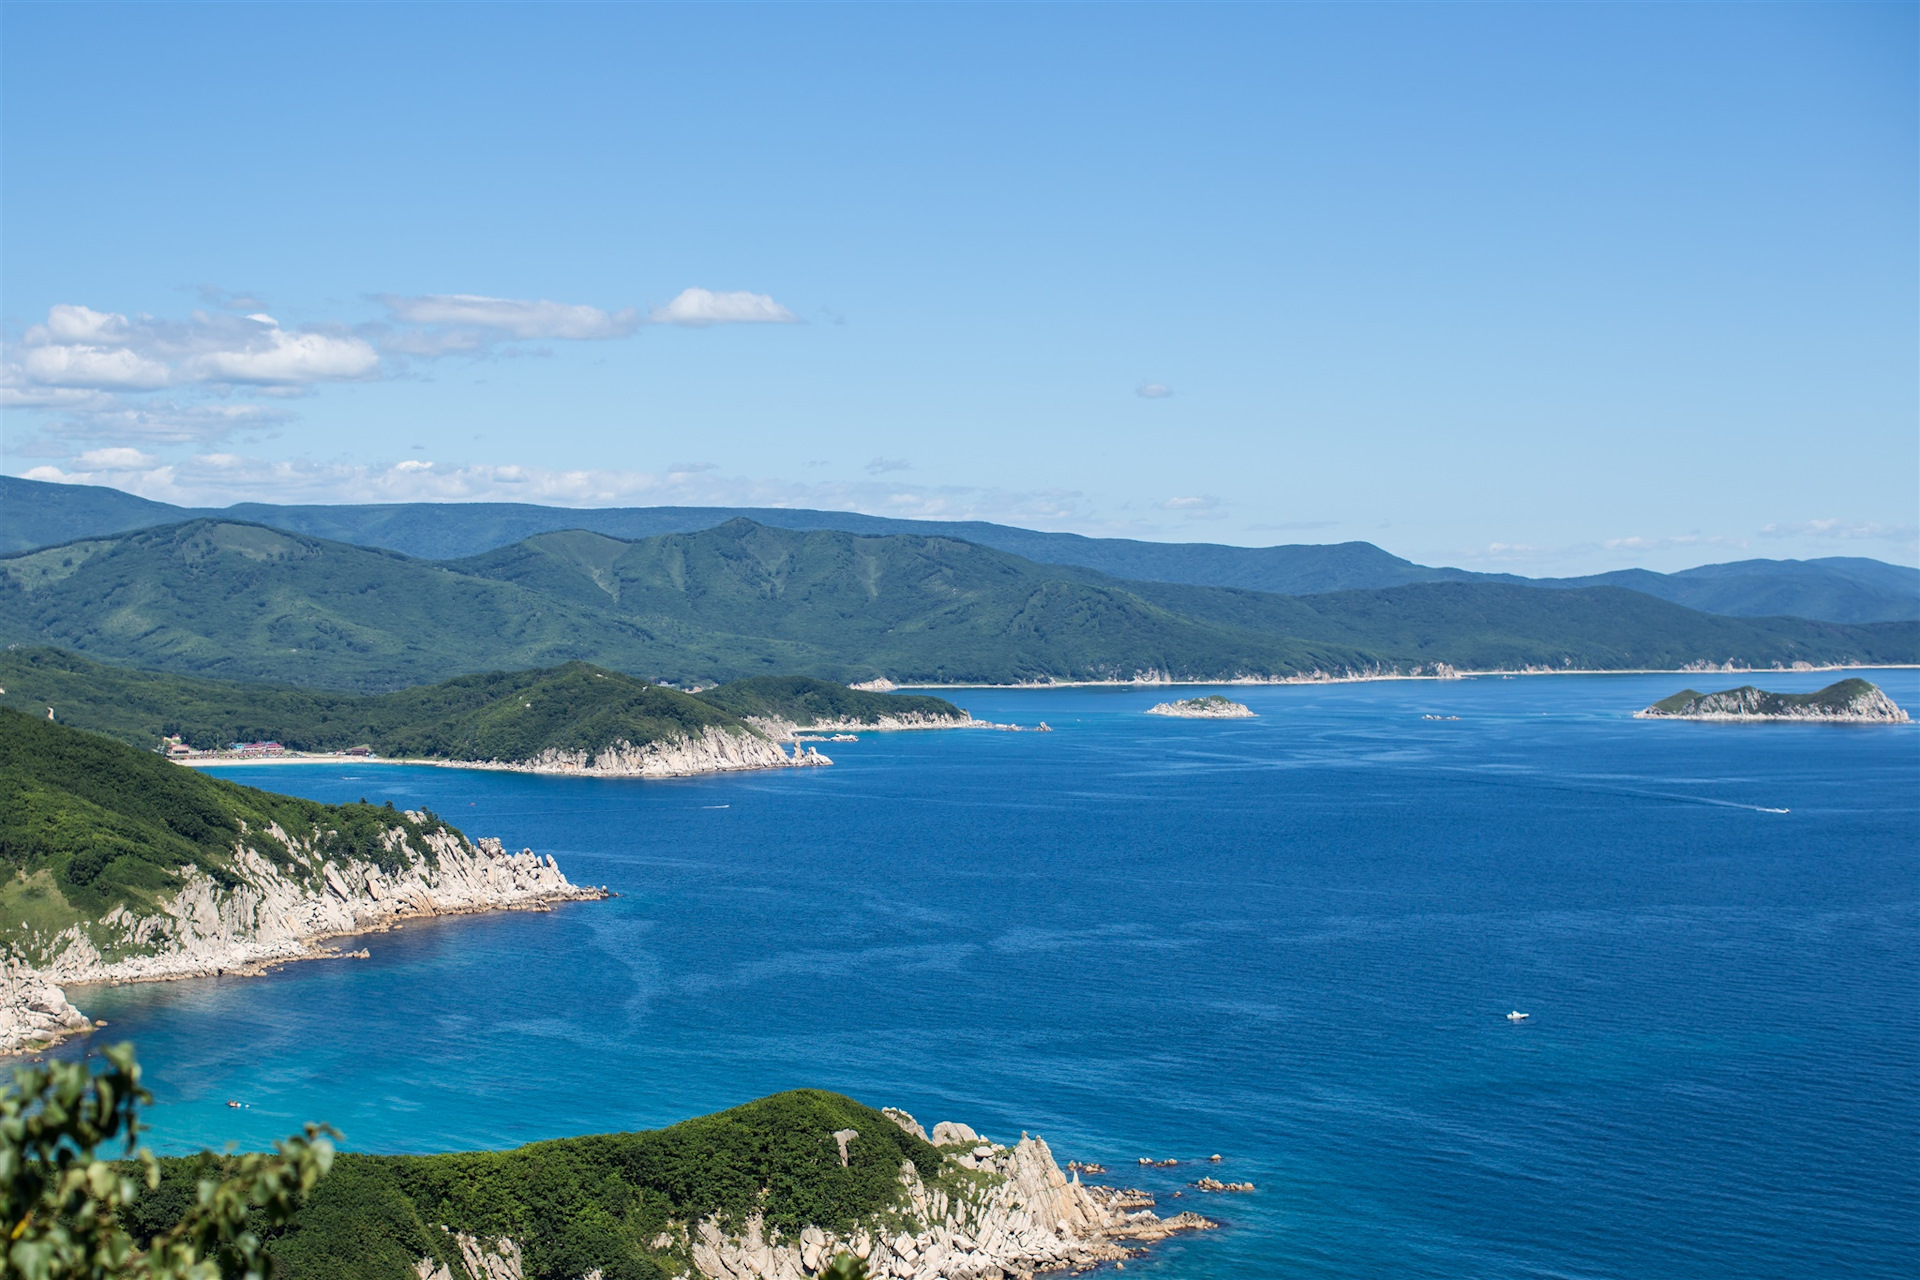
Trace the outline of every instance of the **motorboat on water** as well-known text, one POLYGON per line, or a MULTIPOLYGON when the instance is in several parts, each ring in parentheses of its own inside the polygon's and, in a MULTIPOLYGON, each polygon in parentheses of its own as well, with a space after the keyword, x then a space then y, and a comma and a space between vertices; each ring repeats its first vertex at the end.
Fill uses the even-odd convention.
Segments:
POLYGON ((1530 1019, 1530 1014, 1515 1010, 1505 1015, 1508 1021, 1516 1023, 1530 1019))

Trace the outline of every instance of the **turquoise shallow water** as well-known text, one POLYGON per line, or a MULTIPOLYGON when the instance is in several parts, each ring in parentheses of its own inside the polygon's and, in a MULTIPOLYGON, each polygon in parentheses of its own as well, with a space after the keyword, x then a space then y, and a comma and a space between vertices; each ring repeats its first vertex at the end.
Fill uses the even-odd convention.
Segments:
MULTIPOLYGON (((833 745, 834 769, 656 783, 555 779, 425 768, 310 766, 228 771, 238 780, 311 796, 427 805, 469 830, 555 854, 572 877, 616 888, 614 902, 418 925, 369 939, 370 961, 300 964, 271 976, 90 991, 78 1003, 139 1043, 158 1096, 156 1146, 260 1145, 307 1119, 331 1120, 357 1149, 418 1152, 662 1124, 792 1086, 824 1086, 1007 1138, 1042 1132, 1061 1157, 1103 1161, 1125 1180, 1170 1194, 1197 1171, 1137 1169, 1135 1158, 1226 1156, 1221 1175, 1256 1182, 1257 1194, 1196 1203, 1230 1229, 1165 1245, 1145 1268, 1172 1277, 1768 1277, 1913 1275, 1920 1244, 1920 728, 1636 723, 1628 714, 1687 682, 1621 675, 1248 689, 1255 721, 1196 723, 1141 715, 1164 691, 967 691, 955 696, 979 717, 1054 725, 1055 734, 908 733, 833 745)), ((1901 704, 1920 710, 1920 671, 1872 674, 1901 704)), ((1766 678, 1769 688, 1818 688, 1825 674, 1766 678)))

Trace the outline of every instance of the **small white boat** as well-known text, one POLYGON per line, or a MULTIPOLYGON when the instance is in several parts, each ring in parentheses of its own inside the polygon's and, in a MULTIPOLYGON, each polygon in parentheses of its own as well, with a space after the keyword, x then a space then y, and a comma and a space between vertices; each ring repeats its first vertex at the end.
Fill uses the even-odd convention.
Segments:
POLYGON ((1518 1011, 1513 1011, 1505 1015, 1507 1020, 1516 1023, 1530 1019, 1530 1014, 1518 1011))

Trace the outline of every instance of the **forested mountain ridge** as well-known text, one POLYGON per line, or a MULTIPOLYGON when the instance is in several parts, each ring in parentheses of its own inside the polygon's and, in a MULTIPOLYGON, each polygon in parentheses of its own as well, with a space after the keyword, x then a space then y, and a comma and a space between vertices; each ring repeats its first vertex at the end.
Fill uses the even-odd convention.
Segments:
POLYGON ((979 521, 924 521, 805 509, 689 507, 563 508, 511 503, 415 503, 288 506, 246 502, 221 509, 187 509, 96 486, 58 484, 0 476, 0 555, 201 517, 267 525, 285 531, 430 559, 468 558, 544 533, 578 528, 625 540, 711 529, 735 517, 788 529, 956 538, 1042 563, 1085 567, 1120 579, 1218 586, 1296 595, 1446 581, 1500 582, 1539 587, 1622 586, 1696 609, 1734 616, 1796 616, 1844 623, 1920 619, 1920 569, 1856 557, 1742 561, 1663 574, 1636 568, 1576 578, 1542 579, 1419 565, 1366 542, 1246 547, 1194 542, 1159 542, 1037 531, 979 521))
POLYGON ((1460 668, 1612 669, 1730 663, 1754 667, 1912 662, 1920 655, 1920 624, 1840 625, 1785 619, 1746 620, 1706 615, 1613 587, 1548 591, 1497 583, 1430 583, 1296 598, 1227 588, 1119 581, 1080 567, 1044 565, 956 539, 777 529, 738 519, 714 529, 627 542, 581 531, 546 534, 465 561, 429 561, 227 521, 199 520, 0 559, 0 642, 61 647, 97 659, 185 673, 374 692, 417 686, 478 671, 555 666, 575 659, 665 684, 711 684, 762 674, 801 674, 850 683, 885 677, 901 684, 1017 683, 1074 680, 1286 678, 1460 668))

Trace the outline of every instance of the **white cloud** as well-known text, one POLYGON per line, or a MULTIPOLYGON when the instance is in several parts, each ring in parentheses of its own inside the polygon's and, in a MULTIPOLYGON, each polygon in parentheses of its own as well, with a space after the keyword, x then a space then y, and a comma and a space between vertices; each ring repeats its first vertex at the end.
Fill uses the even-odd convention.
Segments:
POLYGON ((1603 540, 1601 545, 1608 551, 1664 551, 1695 547, 1720 547, 1744 549, 1748 546, 1748 539, 1721 535, 1688 534, 1659 537, 1650 537, 1637 535, 1603 540))
POLYGON ((19 371, 27 381, 41 386, 68 389, 154 390, 164 387, 172 380, 172 371, 165 363, 141 355, 131 349, 52 343, 46 345, 26 347, 19 355, 19 371))
POLYGON ((650 323, 695 327, 732 323, 798 323, 798 317, 767 295, 743 291, 715 292, 700 288, 687 288, 665 305, 651 309, 647 318, 650 323))
MULTIPOLYGON (((131 330, 127 317, 121 314, 97 312, 82 305, 56 304, 51 307, 46 325, 35 329, 46 335, 43 341, 79 344, 110 344, 121 340, 131 330)), ((34 340, 34 331, 29 331, 29 342, 34 340)))
POLYGON ((257 340, 241 346, 205 351, 188 360, 182 367, 199 381, 291 385, 303 385, 316 382, 358 380, 372 376, 379 370, 380 356, 368 342, 357 337, 316 332, 290 332, 282 329, 268 317, 249 317, 263 330, 257 340))
POLYGON ((412 297, 384 295, 380 298, 396 321, 413 325, 442 327, 452 330, 480 330, 517 339, 589 340, 621 337, 632 333, 640 322, 638 312, 630 307, 613 313, 588 305, 500 298, 480 295, 453 294, 412 297))
POLYGON ((912 464, 908 460, 880 457, 876 457, 868 462, 864 468, 869 474, 877 475, 886 473, 911 469, 912 464))
POLYGON ((1173 395, 1173 389, 1165 384, 1149 381, 1141 384, 1136 390, 1136 394, 1143 398, 1154 399, 1167 398, 1173 395))

